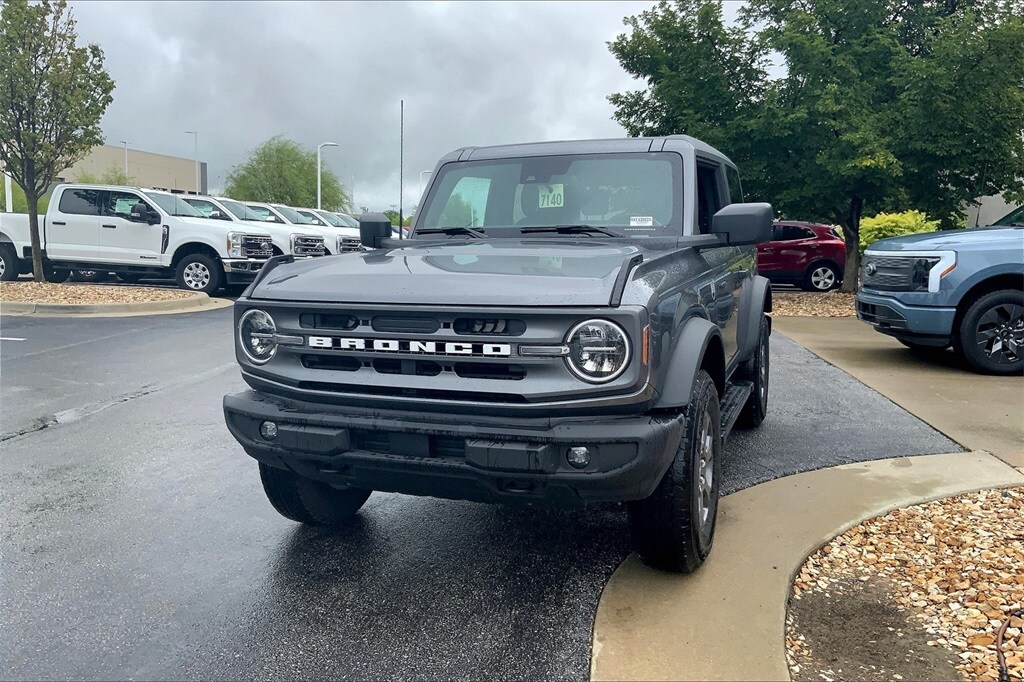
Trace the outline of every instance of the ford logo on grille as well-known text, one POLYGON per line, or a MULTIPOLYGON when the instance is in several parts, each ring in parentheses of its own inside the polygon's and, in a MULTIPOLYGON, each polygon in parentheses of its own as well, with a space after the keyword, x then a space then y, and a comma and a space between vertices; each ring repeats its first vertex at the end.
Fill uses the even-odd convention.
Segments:
POLYGON ((864 271, 866 275, 871 276, 875 275, 877 271, 877 266, 874 262, 870 262, 865 265, 864 271))
POLYGON ((311 348, 389 353, 403 353, 437 355, 490 357, 507 357, 511 355, 511 344, 497 343, 447 342, 388 339, 352 338, 317 336, 308 336, 306 345, 311 348))

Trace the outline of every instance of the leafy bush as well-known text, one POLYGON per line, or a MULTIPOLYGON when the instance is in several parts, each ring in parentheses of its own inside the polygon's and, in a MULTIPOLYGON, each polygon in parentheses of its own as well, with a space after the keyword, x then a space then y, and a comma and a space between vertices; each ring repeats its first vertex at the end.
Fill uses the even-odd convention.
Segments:
POLYGON ((862 219, 860 223, 860 248, 861 254, 874 242, 881 239, 911 234, 932 232, 937 230, 939 226, 939 221, 928 220, 923 212, 913 210, 897 213, 880 213, 873 217, 862 219))

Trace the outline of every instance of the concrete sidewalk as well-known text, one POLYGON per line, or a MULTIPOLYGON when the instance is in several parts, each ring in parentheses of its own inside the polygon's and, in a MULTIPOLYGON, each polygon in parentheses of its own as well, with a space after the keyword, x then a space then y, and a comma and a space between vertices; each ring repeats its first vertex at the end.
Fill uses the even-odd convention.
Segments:
POLYGON ((983 488, 1024 484, 1024 475, 987 453, 960 453, 872 461, 798 474, 748 488, 721 500, 714 552, 704 566, 689 577, 649 569, 633 554, 618 568, 602 594, 594 625, 591 676, 593 680, 790 680, 785 654, 785 615, 793 577, 809 553, 853 525, 896 508, 983 488))
POLYGON ((982 450, 992 453, 1018 469, 1024 469, 1024 380, 1020 377, 1001 377, 980 375, 967 369, 952 352, 924 354, 906 349, 894 339, 881 334, 854 318, 775 317, 773 328, 888 398, 937 430, 971 450, 982 450))

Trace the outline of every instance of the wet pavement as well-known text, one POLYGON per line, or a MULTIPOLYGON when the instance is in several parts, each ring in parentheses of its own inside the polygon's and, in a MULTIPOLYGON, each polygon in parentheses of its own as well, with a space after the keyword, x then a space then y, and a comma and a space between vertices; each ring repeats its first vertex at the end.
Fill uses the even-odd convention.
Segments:
MULTIPOLYGON (((534 510, 374 493, 352 526, 340 531, 303 528, 278 516, 264 499, 255 465, 226 433, 220 411, 221 395, 244 387, 232 362, 230 309, 185 315, 98 319, 3 318, 0 324, 0 340, 0 449, 0 552, 0 676, 6 679, 99 678, 276 678, 287 677, 400 678, 587 678, 594 611, 603 585, 629 550, 624 513, 616 504, 565 512, 534 510)), ((857 460, 960 450, 957 446, 881 396, 777 334, 773 337, 771 402, 768 418, 760 431, 735 433, 722 464, 727 492, 790 473, 857 460)))

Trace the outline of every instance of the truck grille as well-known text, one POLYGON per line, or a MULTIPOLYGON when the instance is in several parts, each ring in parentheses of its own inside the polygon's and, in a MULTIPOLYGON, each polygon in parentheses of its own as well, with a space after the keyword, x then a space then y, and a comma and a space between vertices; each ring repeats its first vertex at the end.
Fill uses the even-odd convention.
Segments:
POLYGON ((869 288, 891 290, 912 290, 912 278, 915 259, 907 257, 897 257, 866 255, 863 261, 861 271, 861 281, 864 286, 869 288))
POLYGON ((246 258, 268 258, 273 255, 272 244, 272 239, 268 237, 245 235, 242 242, 243 248, 243 253, 246 258))
POLYGON ((362 246, 360 238, 352 237, 342 237, 338 239, 339 251, 343 253, 347 252, 362 251, 362 246))
POLYGON ((294 255, 299 256, 321 256, 325 255, 325 247, 323 237, 315 236, 298 236, 294 239, 293 250, 294 255))

